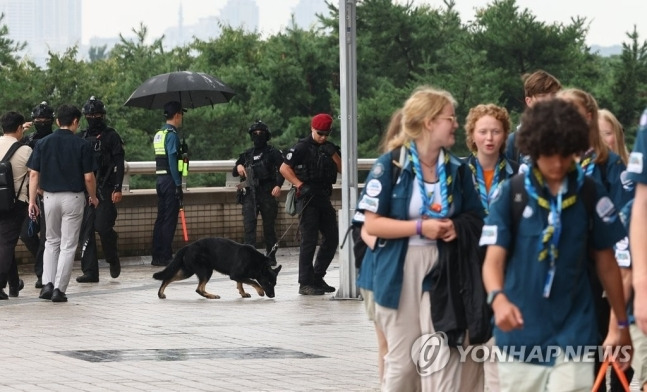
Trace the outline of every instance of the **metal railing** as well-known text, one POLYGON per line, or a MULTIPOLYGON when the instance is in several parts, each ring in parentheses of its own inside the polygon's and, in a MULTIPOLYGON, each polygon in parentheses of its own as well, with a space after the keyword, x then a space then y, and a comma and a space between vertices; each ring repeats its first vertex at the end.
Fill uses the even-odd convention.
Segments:
MULTIPOLYGON (((239 183, 239 179, 232 176, 231 172, 235 164, 235 160, 210 160, 206 161, 191 161, 189 167, 190 173, 227 173, 227 175, 225 187, 232 187, 239 183)), ((130 180, 133 175, 155 175, 155 161, 132 161, 134 162, 125 161, 125 171, 122 189, 124 193, 130 192, 130 180)), ((358 159, 357 165, 358 171, 366 171, 370 169, 375 161, 375 158, 369 159, 358 159)), ((186 177, 183 177, 183 182, 186 181, 186 177)), ((187 184, 183 184, 185 188, 187 184)), ((340 181, 338 177, 338 182, 340 181)))

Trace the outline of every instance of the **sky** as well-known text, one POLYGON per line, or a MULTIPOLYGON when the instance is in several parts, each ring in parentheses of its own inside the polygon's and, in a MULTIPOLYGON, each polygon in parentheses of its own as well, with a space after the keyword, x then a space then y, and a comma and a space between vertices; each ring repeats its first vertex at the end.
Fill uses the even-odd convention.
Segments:
MULTIPOLYGON (((178 11, 181 2, 184 16, 184 25, 190 25, 207 16, 216 16, 228 0, 113 0, 107 1, 83 0, 82 44, 87 44, 92 37, 104 38, 115 37, 120 33, 126 36, 132 36, 132 30, 142 23, 149 29, 149 37, 156 38, 162 35, 165 29, 178 24, 178 11)), ((632 26, 637 25, 640 40, 647 40, 647 0, 616 0, 612 2, 591 0, 516 0, 520 9, 527 8, 541 21, 549 23, 557 22, 570 23, 572 17, 586 17, 590 24, 586 41, 588 45, 612 46, 627 42, 626 33, 634 30, 632 26)), ((292 10, 299 0, 257 0, 260 13, 260 33, 273 34, 279 31, 288 24, 292 10)), ((482 7, 492 2, 485 0, 454 0, 464 22, 474 19, 475 7, 482 7)), ((434 7, 444 7, 443 0, 413 0, 415 5, 428 4, 434 7)), ((401 3, 408 0, 394 0, 401 3)))

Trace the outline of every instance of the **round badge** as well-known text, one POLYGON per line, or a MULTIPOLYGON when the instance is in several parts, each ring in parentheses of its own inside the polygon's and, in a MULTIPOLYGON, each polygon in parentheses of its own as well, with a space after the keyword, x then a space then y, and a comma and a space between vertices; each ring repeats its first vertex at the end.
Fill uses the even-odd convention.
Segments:
POLYGON ((529 218, 533 215, 534 211, 533 210, 530 206, 526 206, 523 211, 522 216, 527 219, 528 218, 529 218))
POLYGON ((371 179, 366 185, 366 186, 365 190, 367 195, 371 197, 375 197, 379 195, 380 194, 382 189, 382 185, 380 181, 376 179, 371 179))
POLYGON ((376 162, 371 172, 372 176, 375 178, 380 178, 384 173, 384 167, 381 162, 376 162))

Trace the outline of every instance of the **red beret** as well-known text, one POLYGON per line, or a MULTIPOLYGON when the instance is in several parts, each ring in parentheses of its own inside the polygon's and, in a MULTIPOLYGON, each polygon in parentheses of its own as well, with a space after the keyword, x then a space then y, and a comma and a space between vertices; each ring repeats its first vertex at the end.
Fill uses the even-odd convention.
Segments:
POLYGON ((311 127, 316 130, 323 131, 330 131, 331 126, 333 119, 329 114, 321 113, 316 115, 312 118, 311 127))

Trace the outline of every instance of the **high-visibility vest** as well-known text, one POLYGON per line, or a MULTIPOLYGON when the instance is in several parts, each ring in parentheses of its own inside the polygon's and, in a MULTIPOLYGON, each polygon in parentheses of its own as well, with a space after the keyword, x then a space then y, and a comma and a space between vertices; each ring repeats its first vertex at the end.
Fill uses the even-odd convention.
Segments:
POLYGON ((165 148, 165 139, 169 129, 162 129, 157 132, 154 137, 153 141, 153 145, 155 153, 156 169, 156 174, 170 174, 169 169, 168 157, 165 148))

